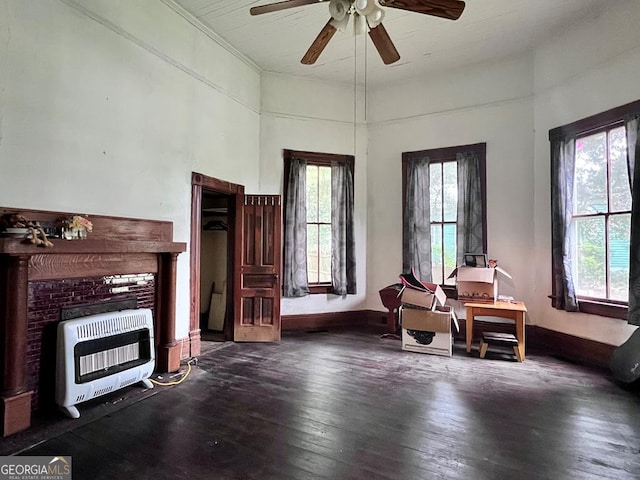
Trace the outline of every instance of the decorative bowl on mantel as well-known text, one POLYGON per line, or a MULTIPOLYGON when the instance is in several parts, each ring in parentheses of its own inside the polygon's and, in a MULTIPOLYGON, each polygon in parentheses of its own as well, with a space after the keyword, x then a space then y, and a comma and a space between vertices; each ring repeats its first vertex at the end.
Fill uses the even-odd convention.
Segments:
POLYGON ((0 231, 0 236, 6 237, 10 237, 23 238, 30 234, 29 228, 7 227, 0 231))

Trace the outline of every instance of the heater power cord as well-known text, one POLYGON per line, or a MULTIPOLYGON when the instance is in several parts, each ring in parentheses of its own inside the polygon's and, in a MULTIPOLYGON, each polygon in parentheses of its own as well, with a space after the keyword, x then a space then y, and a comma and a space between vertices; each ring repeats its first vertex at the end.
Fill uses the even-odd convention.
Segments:
POLYGON ((149 380, 155 385, 162 386, 173 386, 178 385, 184 382, 191 372, 193 362, 197 365, 197 358, 193 357, 187 363, 187 370, 184 374, 179 380, 168 382, 160 382, 150 378, 149 380))

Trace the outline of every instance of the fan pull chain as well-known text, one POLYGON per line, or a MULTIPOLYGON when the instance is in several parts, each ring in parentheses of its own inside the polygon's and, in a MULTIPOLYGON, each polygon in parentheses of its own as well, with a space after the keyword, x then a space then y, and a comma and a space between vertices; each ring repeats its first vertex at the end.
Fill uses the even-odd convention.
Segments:
POLYGON ((354 42, 354 112, 353 119, 354 123, 353 142, 353 151, 354 159, 356 156, 357 130, 357 35, 353 34, 354 42))
POLYGON ((367 119, 367 99, 368 89, 367 85, 368 59, 368 52, 367 50, 368 46, 368 42, 365 35, 364 42, 364 118, 365 124, 367 119))

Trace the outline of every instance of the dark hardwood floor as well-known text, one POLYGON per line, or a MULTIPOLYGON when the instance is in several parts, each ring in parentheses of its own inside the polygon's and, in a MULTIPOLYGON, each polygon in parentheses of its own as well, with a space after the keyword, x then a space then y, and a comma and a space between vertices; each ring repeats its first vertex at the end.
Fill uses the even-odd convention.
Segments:
POLYGON ((640 479, 640 397, 637 390, 625 389, 613 382, 605 371, 589 369, 529 351, 525 363, 489 352, 486 359, 479 359, 477 349, 467 356, 462 345, 456 345, 453 358, 402 352, 398 340, 380 339, 377 333, 335 331, 323 333, 285 333, 280 344, 225 344, 202 355, 188 380, 22 451, 20 455, 72 455, 74 479, 426 479, 640 479))

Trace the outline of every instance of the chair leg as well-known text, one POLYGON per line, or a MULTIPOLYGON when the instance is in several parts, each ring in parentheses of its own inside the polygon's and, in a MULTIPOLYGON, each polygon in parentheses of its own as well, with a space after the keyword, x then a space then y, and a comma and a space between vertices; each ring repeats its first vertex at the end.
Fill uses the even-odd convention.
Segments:
POLYGON ((480 346, 480 358, 484 358, 486 354, 488 346, 488 343, 481 341, 480 346))

